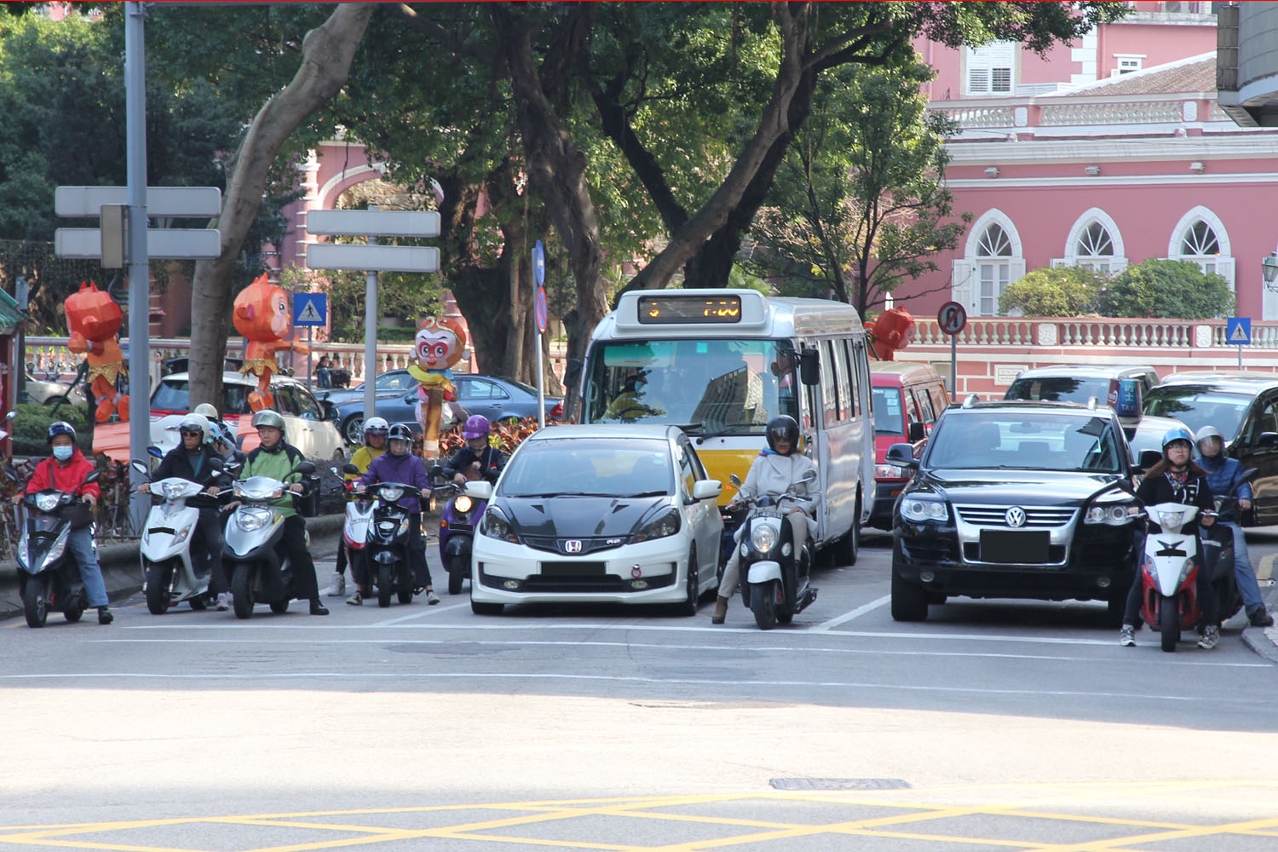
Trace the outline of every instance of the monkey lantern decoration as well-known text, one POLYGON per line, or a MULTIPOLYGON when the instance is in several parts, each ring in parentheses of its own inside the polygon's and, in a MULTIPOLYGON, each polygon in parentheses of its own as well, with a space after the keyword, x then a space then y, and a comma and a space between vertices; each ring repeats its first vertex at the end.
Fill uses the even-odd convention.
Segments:
POLYGON ((105 291, 99 290, 95 282, 82 282, 79 291, 66 299, 64 303, 70 335, 68 349, 77 354, 85 354, 88 364, 87 383, 98 402, 94 415, 96 422, 103 423, 115 412, 125 421, 129 415, 129 397, 120 393, 117 386, 119 377, 127 375, 122 352, 116 338, 121 326, 123 316, 120 308, 105 291))
POLYGON ((875 320, 865 322, 865 328, 871 340, 873 353, 880 360, 889 361, 894 360, 894 353, 907 347, 912 340, 915 323, 914 319, 906 309, 897 307, 884 312, 875 320))
POLYGON ((439 438, 444 400, 454 401, 454 387, 450 380, 452 376, 451 369, 462 357, 467 340, 466 332, 460 321, 452 317, 430 317, 421 321, 415 336, 414 355, 417 362, 407 367, 409 374, 420 383, 419 390, 418 417, 423 429, 423 458, 437 458, 439 453, 439 438))
POLYGON ((284 340, 292 328, 288 294, 278 286, 270 284, 267 275, 263 273, 234 299, 234 323, 236 330, 248 340, 245 363, 239 372, 258 376, 258 388, 248 395, 249 405, 254 412, 273 407, 274 399, 270 391, 271 375, 279 370, 275 357, 277 352, 289 349, 307 355, 310 350, 306 344, 284 340))

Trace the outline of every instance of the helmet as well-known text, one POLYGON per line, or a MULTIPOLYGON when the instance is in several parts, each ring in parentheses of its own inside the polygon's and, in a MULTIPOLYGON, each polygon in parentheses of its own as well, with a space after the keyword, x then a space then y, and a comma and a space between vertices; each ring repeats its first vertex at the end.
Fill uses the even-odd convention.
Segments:
POLYGON ((489 435, 490 425, 488 419, 481 415, 471 415, 465 422, 462 432, 463 438, 468 440, 487 437, 489 435))
POLYGON ((789 442, 793 451, 797 442, 799 434, 799 427, 794 418, 786 415, 780 415, 769 420, 767 425, 766 434, 767 442, 770 449, 776 450, 776 441, 784 440, 789 442))
POLYGON ((263 426, 277 428, 283 433, 285 426, 282 416, 277 412, 269 409, 265 409, 257 412, 253 415, 251 423, 252 427, 256 429, 263 426))
POLYGON ((1223 445, 1224 441, 1222 434, 1214 426, 1206 425, 1197 433, 1196 442, 1199 446, 1205 440, 1209 438, 1215 438, 1220 439, 1223 445))
POLYGON ((363 435, 367 437, 372 434, 379 434, 385 438, 390 427, 384 418, 378 417, 372 417, 365 421, 362 428, 363 435))
MULTIPOLYGON (((407 452, 407 446, 411 446, 412 438, 412 433, 410 429, 406 424, 398 423, 390 427, 388 434, 388 445, 397 440, 406 442, 405 452, 407 452)), ((400 455, 394 453, 392 444, 392 455, 400 455)))
POLYGON ((1187 428, 1180 426, 1168 430, 1164 435, 1161 443, 1164 454, 1169 445, 1177 441, 1183 441, 1189 444, 1191 448, 1195 445, 1194 435, 1187 428))
POLYGON ((58 421, 51 424, 48 428, 46 441, 51 444, 53 439, 59 435, 68 435, 74 441, 76 437, 76 432, 73 426, 69 423, 65 421, 58 421))
POLYGON ((208 403, 201 403, 195 407, 192 413, 206 417, 211 421, 218 420, 218 413, 215 407, 208 403))
POLYGON ((198 432, 202 443, 210 439, 210 425, 208 419, 201 414, 195 413, 191 413, 183 417, 178 424, 178 428, 179 432, 189 432, 193 431, 198 432))

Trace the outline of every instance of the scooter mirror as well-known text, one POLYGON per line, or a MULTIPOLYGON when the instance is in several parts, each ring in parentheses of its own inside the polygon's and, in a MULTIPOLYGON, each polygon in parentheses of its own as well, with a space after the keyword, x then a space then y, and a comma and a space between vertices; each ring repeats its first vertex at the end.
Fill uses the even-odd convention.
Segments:
POLYGON ((731 483, 735 486, 739 487, 742 485, 742 481, 738 475, 734 473, 732 473, 729 478, 731 483))
POLYGON ((16 418, 17 414, 17 410, 11 410, 6 414, 4 418, 4 422, 10 421, 16 418))
POLYGON ((316 465, 310 461, 303 461, 294 468, 292 472, 306 475, 310 475, 316 473, 316 465))
POLYGON ((86 475, 85 482, 86 483, 96 482, 101 477, 101 471, 95 470, 86 475))
POLYGON ((800 482, 811 482, 816 480, 817 476, 817 472, 812 469, 808 469, 801 478, 800 482))
MULTIPOLYGON (((348 475, 359 475, 360 471, 354 464, 348 462, 342 467, 342 472, 348 475)), ((333 473, 337 473, 336 469, 334 469, 333 473)))
POLYGON ((148 446, 147 451, 148 455, 158 459, 162 459, 164 455, 163 451, 159 448, 155 446, 148 446))
POLYGON ((219 458, 214 458, 210 460, 210 467, 214 470, 220 472, 224 470, 224 461, 219 458))
POLYGON ((139 460, 133 460, 131 463, 131 468, 147 477, 150 473, 149 467, 143 462, 139 460))

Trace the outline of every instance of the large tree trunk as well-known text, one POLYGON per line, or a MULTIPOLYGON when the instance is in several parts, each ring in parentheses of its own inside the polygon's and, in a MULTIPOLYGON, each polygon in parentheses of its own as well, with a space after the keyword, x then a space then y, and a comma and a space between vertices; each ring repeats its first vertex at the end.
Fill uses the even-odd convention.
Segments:
POLYGON ((197 263, 193 284, 190 403, 210 402, 220 406, 223 354, 229 337, 234 269, 244 239, 261 206, 270 167, 288 136, 338 92, 347 79, 352 61, 375 7, 371 4, 348 3, 339 5, 323 25, 309 32, 303 41, 302 63, 289 85, 271 98, 256 115, 229 166, 227 186, 218 223, 221 233, 221 255, 210 261, 197 263))

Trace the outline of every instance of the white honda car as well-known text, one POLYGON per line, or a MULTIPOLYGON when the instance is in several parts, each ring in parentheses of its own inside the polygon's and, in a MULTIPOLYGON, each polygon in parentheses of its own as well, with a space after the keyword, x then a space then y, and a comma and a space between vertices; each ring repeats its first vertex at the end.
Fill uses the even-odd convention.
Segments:
POLYGON ((470 483, 466 493, 489 501, 477 529, 472 552, 471 599, 475 614, 496 615, 508 604, 588 602, 599 603, 674 604, 682 615, 694 615, 699 601, 717 587, 723 524, 716 500, 723 485, 709 478, 688 437, 675 426, 608 425, 588 426, 567 425, 545 428, 524 441, 510 459, 495 488, 485 483, 470 483))

